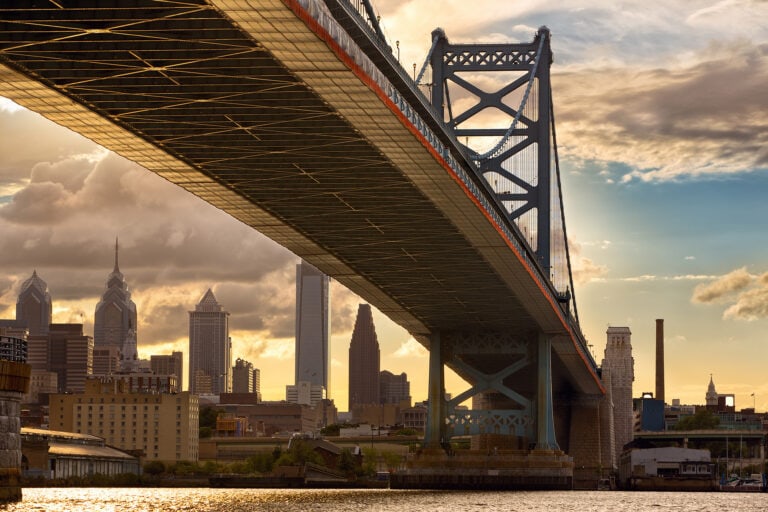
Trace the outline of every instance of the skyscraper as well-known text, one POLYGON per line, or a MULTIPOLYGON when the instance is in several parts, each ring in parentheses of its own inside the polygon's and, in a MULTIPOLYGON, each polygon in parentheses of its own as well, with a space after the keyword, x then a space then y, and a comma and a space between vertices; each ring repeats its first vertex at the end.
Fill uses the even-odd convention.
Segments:
POLYGON ((41 279, 37 274, 35 270, 30 278, 29 278, 22 283, 16 306, 16 325, 28 328, 28 335, 47 335, 49 331, 49 327, 52 317, 52 304, 51 297, 46 282, 41 279))
POLYGON ((198 390, 198 384, 210 378, 210 391, 214 394, 218 394, 231 392, 232 375, 231 346, 231 340, 229 336, 228 319, 229 315, 217 301, 211 289, 209 288, 194 310, 189 312, 189 371, 190 377, 189 390, 196 395, 204 390, 198 390))
POLYGON ((121 367, 124 360, 127 371, 131 370, 138 358, 136 351, 137 341, 137 312, 135 303, 131 299, 131 295, 118 264, 118 243, 116 239, 115 246, 115 257, 114 268, 106 283, 106 290, 96 307, 94 321, 94 347, 99 348, 111 345, 117 347, 121 353, 121 367))
POLYGON ((295 334, 296 338, 295 361, 295 384, 302 382, 308 382, 314 386, 322 386, 327 393, 329 382, 329 278, 317 269, 303 261, 297 266, 296 285, 296 325, 295 334))
POLYGON ((349 410, 352 411, 355 405, 380 404, 379 372, 380 368, 380 351, 370 305, 360 303, 349 349, 349 410))

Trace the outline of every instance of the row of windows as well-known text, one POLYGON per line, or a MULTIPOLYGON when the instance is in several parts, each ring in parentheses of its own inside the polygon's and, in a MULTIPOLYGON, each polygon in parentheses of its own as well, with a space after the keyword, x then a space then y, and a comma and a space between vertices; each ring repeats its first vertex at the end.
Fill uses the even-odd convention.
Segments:
MULTIPOLYGON (((94 410, 97 406, 90 405, 86 406, 89 411, 94 410)), ((144 405, 141 410, 147 412, 151 406, 144 405)), ((115 411, 115 406, 113 405, 108 405, 109 411, 115 411)), ((154 411, 160 411, 160 406, 155 404, 154 411)), ((133 411, 138 411, 138 406, 135 405, 131 407, 133 411)), ((83 405, 77 405, 77 410, 79 411, 83 409, 83 405)), ((98 408, 99 411, 103 411, 105 406, 99 405, 98 408)), ((126 407, 122 407, 119 409, 123 411, 128 410, 126 407)), ((177 410, 181 410, 181 406, 177 406, 177 410)))
MULTIPOLYGON (((153 397, 151 402, 156 403, 161 403, 161 397, 153 397)), ((140 403, 142 402, 141 398, 137 397, 133 397, 132 403, 140 403)), ((150 401, 149 397, 144 396, 143 399, 143 403, 149 403, 150 401)), ((123 403, 128 403, 127 398, 123 397, 120 402, 123 403)), ((104 403, 105 399, 103 397, 99 398, 98 403, 104 403)), ((94 403, 94 398, 88 398, 87 403, 94 403)), ((111 396, 110 402, 115 404, 116 398, 111 396)), ((77 401, 79 403, 83 403, 84 398, 78 398, 77 401)), ((180 397, 176 398, 177 403, 180 403, 181 399, 180 397)))

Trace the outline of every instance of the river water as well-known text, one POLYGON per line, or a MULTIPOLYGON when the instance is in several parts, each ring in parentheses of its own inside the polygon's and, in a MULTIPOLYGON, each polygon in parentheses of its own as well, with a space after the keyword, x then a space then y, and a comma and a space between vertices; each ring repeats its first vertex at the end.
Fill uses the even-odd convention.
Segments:
POLYGON ((589 491, 488 492, 373 490, 330 490, 159 488, 28 488, 23 491, 23 501, 0 507, 0 511, 25 512, 72 512, 77 511, 100 512, 176 511, 230 512, 253 511, 307 512, 312 511, 337 512, 389 511, 452 512, 508 511, 533 512, 576 511, 582 512, 605 511, 617 512, 676 511, 720 512, 729 511, 751 512, 768 510, 768 494, 754 493, 706 493, 589 491))

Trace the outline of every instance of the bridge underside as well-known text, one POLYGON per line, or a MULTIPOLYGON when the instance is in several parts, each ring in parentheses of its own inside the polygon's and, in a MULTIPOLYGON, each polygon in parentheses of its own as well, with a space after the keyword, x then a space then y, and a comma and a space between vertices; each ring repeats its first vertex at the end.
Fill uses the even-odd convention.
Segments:
MULTIPOLYGON (((392 153, 410 149, 393 147, 385 154, 260 44, 246 35, 205 2, 185 2, 181 5, 141 0, 129 8, 100 8, 86 9, 11 9, 5 11, 0 50, 5 63, 80 103, 115 124, 104 135, 87 134, 110 147, 123 137, 141 138, 198 172, 194 174, 154 168, 158 173, 248 223, 254 224, 242 204, 232 205, 220 196, 222 188, 246 200, 248 210, 261 209, 278 223, 292 227, 293 236, 275 235, 278 241, 370 300, 374 288, 390 298, 399 311, 371 300, 384 311, 398 318, 410 332, 423 336, 433 329, 518 329, 533 324, 525 309, 456 227, 391 161, 392 153), (333 260, 341 261, 347 273, 329 267, 333 260), (373 286, 362 290, 358 275, 373 286)), ((313 66, 337 68, 340 63, 325 63, 323 54, 305 54, 313 66)), ((24 104, 30 104, 6 83, 0 92, 24 104)), ((259 223, 255 228, 276 234, 259 223)), ((344 90, 343 81, 332 86, 344 90)), ((39 103, 29 107, 40 112, 39 103)), ((285 14, 294 16, 280 4, 285 14)))
POLYGON ((59 9, 54 2, 33 10, 24 2, 4 2, 0 11, 0 93, 136 162, 220 208, 306 259, 386 314, 430 348, 432 335, 473 340, 501 334, 508 340, 493 351, 454 351, 441 360, 473 384, 472 395, 492 386, 514 388, 513 396, 531 418, 540 395, 541 366, 537 352, 542 332, 552 346, 550 394, 602 394, 602 385, 555 303, 509 239, 428 143, 395 109, 376 83, 317 28, 295 1, 251 2, 243 9, 238 2, 192 0, 181 3, 141 0, 130 3, 93 1, 74 9, 59 9), (516 370, 498 378, 499 367, 516 370), (509 342, 520 349, 509 353, 509 342))

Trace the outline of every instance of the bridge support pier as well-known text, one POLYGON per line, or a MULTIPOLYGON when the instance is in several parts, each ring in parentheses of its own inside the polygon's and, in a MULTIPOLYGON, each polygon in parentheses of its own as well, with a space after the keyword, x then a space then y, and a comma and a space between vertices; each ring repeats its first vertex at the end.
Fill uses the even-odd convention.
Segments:
POLYGON ((28 392, 31 372, 31 367, 24 363, 4 360, 0 360, 0 503, 18 501, 22 499, 21 481, 20 483, 21 470, 20 402, 23 394, 28 392))
POLYGON ((538 381, 537 392, 537 437, 536 450, 559 450, 555 434, 553 411, 552 382, 551 361, 551 337, 545 334, 539 334, 538 338, 538 353, 537 364, 538 368, 537 377, 538 381))
POLYGON ((393 475, 391 482, 392 488, 513 489, 570 489, 572 485, 573 463, 571 458, 559 449, 556 439, 553 409, 551 339, 547 334, 522 337, 508 333, 490 332, 461 333, 444 332, 430 334, 429 385, 429 404, 424 446, 418 453, 409 456, 406 469, 393 475), (470 388, 449 400, 445 399, 444 364, 448 365, 471 384, 470 388), (456 449, 449 444, 451 436, 472 436, 471 449, 456 449), (459 406, 470 398, 473 403, 471 410, 459 406))
POLYGON ((599 481, 610 477, 613 470, 613 453, 610 448, 612 441, 610 399, 606 396, 590 395, 582 395, 572 399, 569 447, 569 453, 573 458, 574 463, 573 482, 574 489, 597 489, 599 481))
POLYGON ((442 342, 440 333, 432 333, 430 337, 429 364, 428 401, 428 407, 427 422, 424 442, 425 448, 436 449, 440 449, 441 445, 444 441, 444 429, 445 419, 444 408, 445 396, 444 373, 442 350, 442 342))

